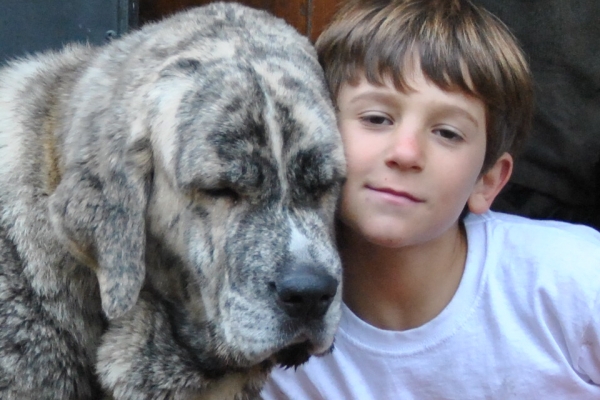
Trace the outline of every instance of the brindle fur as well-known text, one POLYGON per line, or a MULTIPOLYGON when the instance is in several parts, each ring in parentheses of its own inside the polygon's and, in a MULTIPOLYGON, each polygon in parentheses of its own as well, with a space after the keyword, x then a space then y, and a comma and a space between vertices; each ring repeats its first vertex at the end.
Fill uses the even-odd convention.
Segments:
POLYGON ((278 306, 272 283, 302 268, 332 277, 339 283, 341 275, 333 234, 334 207, 345 172, 343 152, 328 92, 311 43, 288 25, 265 12, 233 4, 217 3, 175 15, 98 48, 79 45, 10 62, 0 73, 0 399, 26 399, 243 399, 257 397, 264 380, 274 364, 293 366, 330 349, 339 315, 341 286, 326 313, 318 318, 291 318, 278 306))

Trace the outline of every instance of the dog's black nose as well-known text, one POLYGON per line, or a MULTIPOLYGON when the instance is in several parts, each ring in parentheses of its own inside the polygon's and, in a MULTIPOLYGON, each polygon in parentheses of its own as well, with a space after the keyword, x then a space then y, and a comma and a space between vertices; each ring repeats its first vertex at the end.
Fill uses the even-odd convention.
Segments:
POLYGON ((283 310, 291 317, 296 318, 320 318, 326 313, 337 291, 338 281, 329 275, 305 272, 297 272, 288 274, 277 282, 273 284, 276 292, 278 303, 283 310))

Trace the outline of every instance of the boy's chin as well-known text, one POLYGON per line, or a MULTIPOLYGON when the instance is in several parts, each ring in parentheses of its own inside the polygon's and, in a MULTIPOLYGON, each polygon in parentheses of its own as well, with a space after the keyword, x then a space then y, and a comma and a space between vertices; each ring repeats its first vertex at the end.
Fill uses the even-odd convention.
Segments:
POLYGON ((348 243, 359 244, 362 242, 369 245, 378 247, 394 249, 395 248, 400 248, 409 245, 411 238, 399 232, 391 232, 385 229, 364 227, 352 227, 341 223, 340 238, 343 238, 342 242, 348 243))
POLYGON ((378 224, 375 220, 371 223, 351 226, 343 224, 338 242, 341 244, 346 243, 350 246, 360 246, 361 243, 370 247, 375 247, 384 249, 397 249, 423 245, 441 240, 445 237, 451 237, 460 232, 459 223, 458 221, 434 224, 428 227, 424 222, 421 226, 404 226, 400 223, 390 224, 378 224))
POLYGON ((398 237, 387 235, 374 235, 370 236, 365 236, 365 239, 373 245, 379 247, 393 249, 405 247, 411 244, 407 238, 403 237, 398 237))

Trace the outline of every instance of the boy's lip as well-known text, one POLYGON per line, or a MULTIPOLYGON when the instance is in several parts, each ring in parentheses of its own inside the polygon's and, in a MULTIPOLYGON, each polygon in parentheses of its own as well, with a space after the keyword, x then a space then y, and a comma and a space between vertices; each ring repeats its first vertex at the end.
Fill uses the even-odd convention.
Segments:
POLYGON ((387 187, 381 187, 366 185, 367 189, 369 189, 377 192, 389 194, 396 197, 401 197, 417 203, 420 203, 424 202, 424 199, 418 197, 408 192, 387 187))

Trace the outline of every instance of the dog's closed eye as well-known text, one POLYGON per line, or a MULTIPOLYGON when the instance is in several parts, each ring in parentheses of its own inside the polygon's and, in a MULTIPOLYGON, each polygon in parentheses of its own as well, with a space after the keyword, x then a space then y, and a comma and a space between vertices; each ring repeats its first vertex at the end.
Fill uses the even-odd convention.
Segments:
POLYGON ((237 201, 241 195, 237 191, 232 188, 228 187, 221 187, 223 188, 203 189, 202 192, 207 195, 214 198, 228 198, 237 201))
POLYGON ((233 204, 233 205, 237 204, 241 197, 241 195, 238 191, 231 187, 223 186, 225 187, 208 188, 204 188, 199 190, 199 194, 203 196, 204 198, 208 197, 212 200, 225 200, 233 204))

